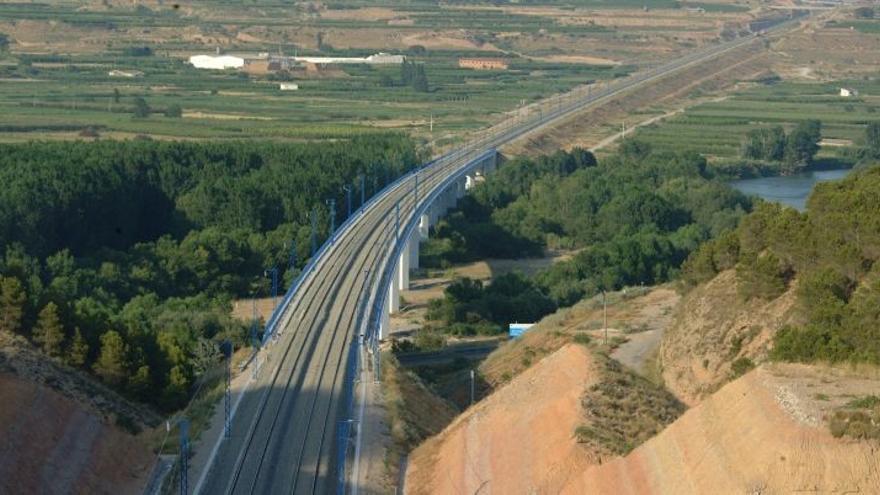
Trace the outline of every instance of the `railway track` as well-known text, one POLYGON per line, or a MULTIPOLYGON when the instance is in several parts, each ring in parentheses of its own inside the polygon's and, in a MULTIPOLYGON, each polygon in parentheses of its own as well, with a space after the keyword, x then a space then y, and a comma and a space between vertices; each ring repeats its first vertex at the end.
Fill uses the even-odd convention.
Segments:
POLYGON ((196 493, 217 494, 287 493, 292 494, 337 492, 337 427, 352 414, 349 402, 353 377, 346 370, 353 344, 360 341, 364 321, 372 321, 374 308, 381 305, 390 259, 404 237, 394 231, 394 216, 398 206, 401 226, 417 221, 417 210, 425 205, 426 198, 453 175, 461 172, 476 158, 504 144, 559 121, 584 108, 602 102, 681 69, 757 41, 759 38, 747 38, 705 49, 593 92, 582 89, 554 98, 531 110, 529 118, 514 117, 476 136, 468 145, 440 158, 419 170, 419 201, 414 196, 414 173, 402 178, 381 192, 342 226, 281 307, 271 326, 278 331, 262 354, 262 370, 248 386, 237 407, 229 439, 216 439, 207 470, 195 482, 196 493))

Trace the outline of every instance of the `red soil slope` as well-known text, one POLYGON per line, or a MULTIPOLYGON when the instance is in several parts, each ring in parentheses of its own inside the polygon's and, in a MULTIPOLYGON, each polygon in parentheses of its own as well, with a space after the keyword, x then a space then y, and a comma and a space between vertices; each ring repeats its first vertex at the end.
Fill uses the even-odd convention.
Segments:
POLYGON ((154 459, 149 450, 134 437, 104 423, 100 417, 52 389, 7 373, 0 373, 0 493, 53 493, 114 494, 141 493, 154 459))
MULTIPOLYGON (((876 443, 833 438, 806 390, 800 386, 809 373, 799 373, 796 366, 781 366, 772 369, 761 368, 731 383, 687 412, 669 427, 624 458, 618 458, 606 464, 585 469, 581 476, 568 482, 563 493, 643 494, 647 493, 670 494, 734 493, 751 494, 786 493, 880 493, 880 454, 876 443)), ((852 379, 838 378, 834 388, 845 388, 852 379)), ((874 392, 880 391, 880 383, 873 382, 874 392)))
POLYGON ((487 398, 466 411, 440 434, 423 443, 410 456, 405 482, 406 494, 478 493, 557 493, 567 478, 591 462, 585 449, 580 448, 574 437, 574 431, 583 421, 580 399, 586 388, 592 384, 592 360, 588 350, 581 345, 569 344, 540 361, 487 398))

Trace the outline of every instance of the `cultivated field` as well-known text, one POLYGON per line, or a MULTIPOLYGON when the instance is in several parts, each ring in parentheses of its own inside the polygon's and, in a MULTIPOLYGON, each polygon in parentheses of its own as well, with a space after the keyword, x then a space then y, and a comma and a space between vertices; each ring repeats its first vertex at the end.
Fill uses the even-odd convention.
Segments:
POLYGON ((587 82, 621 77, 639 66, 650 65, 744 27, 756 14, 747 5, 733 2, 681 5, 673 0, 572 2, 551 7, 404 4, 395 2, 346 2, 342 4, 260 2, 253 4, 236 1, 183 3, 81 0, 34 4, 0 2, 0 31, 8 40, 8 46, 0 51, 0 141, 37 138, 70 139, 90 137, 219 138, 324 139, 397 129, 443 145, 454 142, 463 131, 487 125, 520 105, 587 82), (331 56, 364 56, 380 51, 404 54, 412 61, 424 64, 428 82, 427 93, 402 84, 398 66, 341 66, 314 73, 246 74, 235 71, 198 71, 184 62, 189 55, 216 52, 255 54, 262 52, 331 56), (511 63, 508 70, 476 71, 458 68, 458 58, 472 56, 503 57, 511 63), (144 98, 151 111, 149 118, 133 118, 135 98, 144 98), (278 80, 292 80, 299 84, 299 91, 279 91, 278 80), (110 77, 110 70, 141 71, 140 77, 110 77), (182 117, 164 116, 167 109, 181 106, 182 117))

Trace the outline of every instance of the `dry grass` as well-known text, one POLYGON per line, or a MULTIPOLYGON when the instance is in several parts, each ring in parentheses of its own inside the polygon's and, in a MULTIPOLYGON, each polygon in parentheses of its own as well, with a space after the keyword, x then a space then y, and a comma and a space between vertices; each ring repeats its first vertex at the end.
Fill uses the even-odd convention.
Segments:
POLYGON ((624 455, 655 435, 679 417, 687 408, 667 391, 644 378, 625 368, 616 361, 596 352, 595 360, 599 369, 599 381, 588 389, 581 402, 586 415, 587 424, 578 428, 575 433, 579 441, 587 445, 589 450, 600 455, 624 455))
POLYGON ((441 431, 459 414, 452 404, 436 395, 414 374, 402 368, 391 352, 383 353, 382 378, 385 404, 393 445, 386 453, 386 462, 389 478, 397 480, 401 458, 427 438, 441 431))

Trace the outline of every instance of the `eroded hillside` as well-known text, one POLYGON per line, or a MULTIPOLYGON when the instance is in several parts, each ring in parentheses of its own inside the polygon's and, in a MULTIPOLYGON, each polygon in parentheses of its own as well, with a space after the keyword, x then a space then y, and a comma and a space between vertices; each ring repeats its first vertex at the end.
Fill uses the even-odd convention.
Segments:
POLYGON ((0 493, 93 493, 132 494, 141 493, 156 459, 142 438, 124 431, 120 425, 130 429, 138 429, 158 421, 154 413, 131 404, 85 376, 66 369, 40 355, 19 338, 0 335, 0 469, 0 493))
POLYGON ((563 493, 590 493, 625 494, 664 493, 687 494, 712 493, 877 493, 880 489, 880 456, 876 443, 833 438, 823 419, 832 412, 835 397, 819 391, 878 394, 880 385, 875 376, 861 376, 800 365, 776 365, 762 367, 729 384, 687 412, 667 429, 625 457, 587 469, 565 486, 563 493))
POLYGON ((692 405, 709 395, 752 365, 766 359, 769 346, 776 331, 784 325, 793 323, 797 318, 795 287, 791 287, 781 296, 771 301, 755 299, 746 302, 737 294, 738 283, 735 271, 729 269, 707 283, 693 290, 684 297, 676 309, 674 320, 664 334, 659 353, 659 360, 665 385, 682 400, 692 405))
POLYGON ((588 467, 629 451, 636 445, 659 432, 683 412, 683 406, 670 394, 624 368, 603 354, 599 346, 569 343, 548 355, 499 388, 487 398, 466 411, 441 433, 425 442, 411 454, 405 483, 406 493, 474 493, 485 489, 497 493, 556 493, 588 467))

